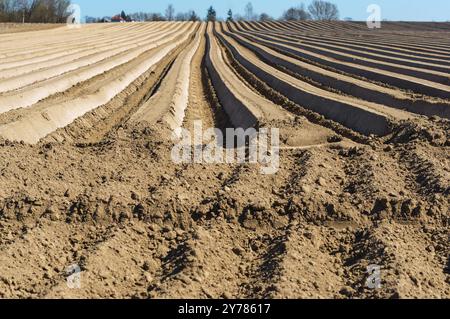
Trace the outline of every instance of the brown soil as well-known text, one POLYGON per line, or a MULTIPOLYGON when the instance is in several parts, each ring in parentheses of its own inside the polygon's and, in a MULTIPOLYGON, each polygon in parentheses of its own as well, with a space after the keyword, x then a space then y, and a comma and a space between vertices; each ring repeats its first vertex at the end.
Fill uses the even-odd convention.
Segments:
MULTIPOLYGON (((195 36, 190 37, 111 100, 33 144, 0 139, 0 298, 450 298, 449 222, 450 166, 450 121, 436 116, 428 118, 411 113, 411 118, 404 120, 394 118, 388 134, 380 136, 366 136, 309 109, 307 101, 301 106, 290 100, 240 64, 210 28, 208 38, 204 33, 190 64, 183 63, 188 49, 195 48, 195 36), (230 127, 233 119, 220 83, 211 79, 213 68, 219 68, 233 90, 230 94, 238 99, 240 110, 254 106, 263 109, 257 124, 281 126, 280 170, 275 175, 261 175, 259 164, 175 164, 170 157, 172 127, 158 117, 141 121, 132 117, 142 108, 168 114, 177 92, 175 77, 187 64, 190 68, 189 97, 182 126, 192 131, 193 121, 202 120, 204 127, 230 127), (366 285, 368 265, 381 266, 381 287, 373 290, 366 285), (67 267, 75 264, 81 267, 81 289, 67 287, 67 267), (207 63, 207 53, 217 62, 219 52, 224 60, 220 66, 207 63), (271 114, 286 114, 286 118, 273 120, 271 114), (210 52, 207 41, 217 41, 210 52)), ((150 56, 155 51, 147 51, 135 59, 31 106, 2 114, 0 124, 25 116, 41 107, 94 92, 150 56)), ((354 23, 336 23, 340 30, 364 34, 354 23)), ((327 28, 328 24, 302 24, 306 28, 327 28)), ((395 25, 403 34, 407 25, 395 25)), ((416 30, 414 39, 421 42, 420 32, 416 30)), ((205 32, 203 25, 196 32, 205 32)))
POLYGON ((27 24, 9 23, 0 23, 0 34, 6 34, 24 32, 35 31, 46 30, 61 27, 65 26, 62 24, 31 24, 25 23, 27 24))

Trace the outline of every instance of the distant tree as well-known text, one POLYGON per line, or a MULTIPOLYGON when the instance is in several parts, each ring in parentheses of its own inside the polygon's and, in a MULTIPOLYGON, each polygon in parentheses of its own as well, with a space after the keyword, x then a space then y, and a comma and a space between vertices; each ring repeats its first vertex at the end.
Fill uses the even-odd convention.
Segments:
POLYGON ((25 18, 28 7, 28 0, 16 0, 17 4, 16 2, 17 9, 21 12, 22 18, 22 23, 25 23, 25 18))
POLYGON ((148 14, 143 12, 136 12, 138 13, 133 13, 128 16, 133 20, 142 22, 147 21, 148 21, 148 14))
POLYGON ((190 10, 192 11, 189 11, 188 16, 189 14, 189 19, 187 20, 191 21, 196 22, 200 20, 200 18, 196 13, 194 10, 190 10))
POLYGON ((208 8, 206 20, 208 21, 215 22, 217 19, 217 15, 215 9, 211 6, 208 8))
POLYGON ((166 20, 164 16, 163 16, 159 13, 149 13, 140 12, 136 13, 133 13, 127 16, 131 19, 137 21, 142 21, 140 22, 147 21, 164 21, 166 20))
POLYGON ((166 19, 162 14, 158 13, 151 13, 149 18, 151 19, 148 21, 166 21, 166 19))
POLYGON ((122 19, 127 20, 127 16, 125 12, 124 13, 123 9, 120 15, 122 19))
POLYGON ((94 17, 89 16, 85 16, 85 22, 88 23, 97 23, 101 22, 101 19, 94 17))
POLYGON ((171 4, 169 4, 165 12, 166 19, 169 21, 173 21, 174 20, 175 10, 173 5, 171 4))
POLYGON ((55 8, 56 12, 55 11, 56 19, 59 22, 65 22, 69 13, 68 14, 68 9, 71 3, 71 1, 69 0, 56 0, 55 8))
POLYGON ((28 22, 51 23, 58 23, 65 22, 70 13, 67 11, 70 4, 70 0, 0 0, 0 22, 14 22, 19 23, 28 22))
POLYGON ((259 17, 259 21, 265 22, 263 21, 270 21, 274 19, 269 15, 265 13, 261 13, 259 17))
POLYGON ((191 10, 185 13, 179 13, 175 16, 175 20, 178 21, 198 21, 200 20, 195 11, 191 10))
POLYGON ((234 17, 234 21, 245 21, 246 19, 246 18, 239 14, 235 14, 234 17))
POLYGON ((189 17, 187 13, 177 13, 175 17, 175 21, 188 21, 189 19, 189 17))
POLYGON ((282 20, 291 21, 298 21, 307 20, 311 19, 311 15, 306 11, 304 4, 299 5, 301 6, 295 8, 293 7, 288 9, 288 10, 283 13, 282 20))
POLYGON ((233 18, 233 13, 231 9, 230 8, 227 14, 227 20, 225 21, 229 22, 233 22, 234 21, 233 18))
POLYGON ((339 18, 339 12, 338 8, 335 4, 325 1, 319 0, 315 0, 309 5, 308 10, 313 18, 316 20, 338 20, 339 18))
POLYGON ((256 16, 257 17, 254 13, 254 11, 253 6, 251 2, 248 2, 245 8, 245 15, 244 13, 245 18, 247 21, 251 21, 256 20, 256 16))

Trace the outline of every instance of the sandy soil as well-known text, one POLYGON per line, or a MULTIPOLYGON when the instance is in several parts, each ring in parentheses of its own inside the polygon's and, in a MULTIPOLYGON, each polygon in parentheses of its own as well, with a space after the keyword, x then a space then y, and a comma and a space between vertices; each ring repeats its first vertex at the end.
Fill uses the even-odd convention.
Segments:
POLYGON ((0 23, 0 34, 6 34, 24 32, 36 31, 45 30, 61 27, 64 25, 60 24, 27 24, 7 23, 0 23))
MULTIPOLYGON (((231 25, 229 35, 218 25, 193 24, 182 26, 136 24, 132 26, 103 25, 93 34, 107 41, 109 32, 130 32, 129 42, 141 30, 176 30, 168 42, 161 42, 132 58, 117 62, 123 53, 85 64, 84 71, 88 72, 113 59, 117 65, 67 88, 53 91, 35 103, 23 108, 8 103, 0 112, 0 133, 9 125, 34 116, 47 116, 42 112, 71 101, 82 101, 85 96, 102 96, 90 109, 69 119, 26 143, 20 135, 16 139, 0 136, 0 298, 423 298, 450 298, 449 241, 450 121, 440 114, 427 117, 403 108, 393 98, 390 105, 376 104, 364 95, 381 84, 350 73, 343 73, 312 62, 308 70, 364 86, 369 90, 343 93, 334 87, 320 84, 301 74, 301 69, 290 70, 259 55, 255 48, 243 47, 245 35, 232 36, 236 29, 231 25), (280 170, 274 175, 262 175, 260 164, 175 164, 171 158, 173 130, 181 126, 193 132, 194 121, 202 120, 204 127, 232 128, 249 109, 254 115, 255 127, 281 127, 280 170), (390 122, 386 134, 370 135, 352 125, 359 118, 350 112, 346 123, 334 121, 312 108, 312 99, 298 103, 281 92, 264 77, 241 64, 245 59, 285 80, 291 77, 299 90, 309 89, 314 94, 328 96, 362 107, 370 104, 375 110, 390 109, 384 115, 390 122), (81 288, 73 289, 67 285, 67 267, 77 264, 80 268, 81 288), (381 287, 373 289, 367 285, 369 264, 381 267, 381 287), (127 84, 106 99, 101 90, 115 88, 122 80, 127 84), (242 60, 231 50, 230 43, 242 53, 242 60)), ((300 36, 338 32, 343 37, 360 33, 360 42, 379 35, 369 35, 356 23, 307 23, 294 30, 293 24, 262 24, 268 35, 274 27, 288 28, 300 36)), ((446 25, 422 24, 394 24, 397 39, 414 39, 407 50, 420 54, 415 45, 424 47, 435 41, 450 46, 447 38, 431 34, 445 32, 446 25)), ((393 86, 383 86, 387 95, 433 103, 437 96, 420 94, 393 86)), ((9 62, 25 61, 33 56, 11 56, 9 62)), ((9 91, 0 95, 20 99, 20 91, 9 91)), ((28 37, 24 32, 14 45, 20 48, 28 37)), ((67 33, 67 41, 79 39, 78 33, 67 33)), ((49 61, 74 53, 61 51, 49 61)), ((20 90, 46 84, 48 78, 20 90)), ((46 49, 33 43, 37 55, 46 49)), ((440 105, 449 106, 449 100, 439 99, 440 105)), ((69 72, 58 75, 69 79, 73 74, 69 72)), ((276 51, 276 57, 283 60, 283 52, 276 51)), ((59 66, 55 61, 46 71, 59 66)), ((14 52, 0 49, 0 55, 14 52)), ((284 55, 287 60, 293 61, 293 55, 284 55)), ((55 45, 61 35, 54 34, 55 45)), ((37 131, 28 129, 26 136, 37 131)), ((298 59, 300 65, 309 61, 298 59)))

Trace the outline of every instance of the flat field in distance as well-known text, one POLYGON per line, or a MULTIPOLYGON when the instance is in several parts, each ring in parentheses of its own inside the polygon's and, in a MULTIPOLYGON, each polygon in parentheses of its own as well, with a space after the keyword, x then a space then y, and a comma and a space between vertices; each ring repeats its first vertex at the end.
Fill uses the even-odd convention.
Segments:
POLYGON ((371 30, 360 22, 266 22, 199 23, 163 22, 83 25, 80 29, 53 25, 0 25, 0 297, 5 298, 351 298, 449 298, 450 86, 450 23, 387 22, 378 30, 371 30), (182 127, 193 132, 195 122, 201 120, 204 128, 280 128, 280 164, 277 174, 261 175, 261 164, 177 164, 171 159, 172 133, 182 127), (81 268, 81 289, 70 289, 66 282, 66 269, 75 264, 81 268), (381 266, 381 289, 371 289, 366 283, 368 265, 381 266))

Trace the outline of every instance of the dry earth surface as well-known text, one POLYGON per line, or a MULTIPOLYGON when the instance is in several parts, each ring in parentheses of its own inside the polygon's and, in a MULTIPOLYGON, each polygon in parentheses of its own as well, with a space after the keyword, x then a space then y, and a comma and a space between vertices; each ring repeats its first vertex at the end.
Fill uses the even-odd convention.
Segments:
POLYGON ((0 298, 450 298, 449 222, 450 162, 450 23, 384 23, 381 30, 368 30, 362 22, 275 22, 258 23, 142 23, 85 25, 79 29, 0 25, 0 298), (171 160, 172 132, 181 127, 191 131, 199 119, 205 127, 281 128, 280 170, 274 175, 261 175, 260 164, 176 164, 171 160), (81 267, 81 289, 68 288, 66 268, 75 263, 81 267), (381 266, 381 289, 371 289, 366 285, 368 265, 381 266))
POLYGON ((51 29, 55 28, 62 27, 65 25, 57 24, 36 24, 24 23, 26 24, 18 23, 0 23, 0 34, 9 33, 25 32, 51 29))

